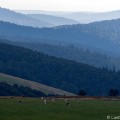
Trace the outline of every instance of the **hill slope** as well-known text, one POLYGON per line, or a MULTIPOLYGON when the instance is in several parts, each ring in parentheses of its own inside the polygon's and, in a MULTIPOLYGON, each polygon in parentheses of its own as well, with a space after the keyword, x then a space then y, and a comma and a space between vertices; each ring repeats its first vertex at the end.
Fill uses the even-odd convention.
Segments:
POLYGON ((12 85, 16 84, 20 86, 28 87, 35 90, 41 91, 43 93, 47 94, 62 95, 71 96, 75 96, 75 94, 73 94, 69 92, 68 92, 58 89, 45 85, 35 82, 23 79, 16 77, 15 77, 1 73, 0 74, 0 82, 6 82, 8 84, 12 85))

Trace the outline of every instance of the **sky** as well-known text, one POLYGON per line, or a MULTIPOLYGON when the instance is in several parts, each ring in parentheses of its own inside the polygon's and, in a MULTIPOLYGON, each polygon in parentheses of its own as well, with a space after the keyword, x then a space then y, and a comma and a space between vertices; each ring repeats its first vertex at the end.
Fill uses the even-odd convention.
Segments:
POLYGON ((0 0, 0 7, 7 8, 13 10, 37 10, 54 11, 68 11, 66 12, 71 11, 85 11, 102 12, 107 11, 120 10, 120 0, 0 0))

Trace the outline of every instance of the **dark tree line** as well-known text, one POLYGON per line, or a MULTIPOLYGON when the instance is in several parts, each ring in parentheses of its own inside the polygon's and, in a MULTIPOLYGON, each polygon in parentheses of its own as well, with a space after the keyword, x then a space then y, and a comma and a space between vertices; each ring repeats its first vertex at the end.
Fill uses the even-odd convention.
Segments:
MULTIPOLYGON (((115 97, 119 96, 119 90, 117 89, 110 89, 108 93, 108 96, 115 97)), ((86 96, 87 94, 88 93, 84 90, 80 90, 78 93, 79 96, 86 96)))
POLYGON ((10 85, 4 82, 1 82, 0 85, 0 96, 21 96, 30 97, 34 97, 47 96, 45 94, 39 91, 31 89, 27 87, 21 86, 16 85, 18 84, 10 85))
POLYGON ((111 89, 109 92, 109 96, 110 96, 114 97, 119 96, 119 90, 117 89, 111 89))

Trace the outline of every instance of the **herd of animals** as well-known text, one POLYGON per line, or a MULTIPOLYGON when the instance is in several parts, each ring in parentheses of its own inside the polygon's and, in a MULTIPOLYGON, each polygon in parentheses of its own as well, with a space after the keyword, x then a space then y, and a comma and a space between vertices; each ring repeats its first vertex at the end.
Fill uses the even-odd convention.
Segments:
MULTIPOLYGON (((66 98, 64 99, 66 106, 70 107, 71 103, 70 105, 69 99, 66 98)), ((46 105, 48 101, 48 100, 43 97, 41 97, 41 100, 44 102, 42 103, 46 105)), ((23 103, 22 99, 18 99, 18 103, 23 103)), ((55 98, 52 98, 51 101, 54 102, 56 101, 55 98)), ((80 103, 80 100, 78 98, 77 102, 80 103)))

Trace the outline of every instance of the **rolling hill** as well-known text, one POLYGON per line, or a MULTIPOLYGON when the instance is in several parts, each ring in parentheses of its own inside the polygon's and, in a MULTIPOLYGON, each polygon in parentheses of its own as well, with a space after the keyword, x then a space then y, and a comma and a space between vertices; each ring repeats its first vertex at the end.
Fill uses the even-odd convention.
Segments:
POLYGON ((62 25, 68 25, 77 24, 80 22, 74 21, 76 20, 68 19, 63 17, 59 17, 50 15, 38 14, 22 14, 18 12, 13 11, 8 9, 2 8, 0 8, 0 21, 8 22, 17 24, 18 25, 29 26, 42 28, 43 27, 52 27, 62 25))
POLYGON ((86 49, 79 48, 72 45, 64 46, 58 45, 54 45, 42 43, 26 42, 18 42, 6 40, 0 40, 0 42, 7 43, 14 45, 20 46, 34 50, 35 50, 42 53, 52 56, 59 57, 57 58, 62 58, 70 60, 73 60, 77 62, 87 64, 92 65, 96 67, 109 67, 107 68, 111 69, 115 68, 116 70, 120 70, 120 57, 114 57, 108 56, 104 54, 101 54, 97 52, 91 52, 90 50, 86 49))
POLYGON ((99 22, 93 23, 85 25, 79 24, 81 25, 68 25, 51 28, 41 28, 43 29, 36 28, 19 26, 17 25, 4 22, 0 22, 0 38, 12 40, 17 41, 36 42, 42 43, 55 44, 59 45, 60 44, 65 46, 66 45, 73 45, 85 49, 83 48, 88 49, 93 51, 98 52, 105 54, 116 56, 120 55, 120 44, 119 40, 120 36, 120 29, 119 27, 120 23, 120 19, 116 19, 118 20, 114 20, 99 22))
POLYGON ((45 85, 35 82, 28 80, 23 79, 16 77, 1 73, 0 74, 0 82, 6 82, 6 83, 11 85, 18 84, 16 85, 21 86, 28 87, 34 90, 41 91, 41 92, 46 94, 49 95, 49 94, 56 95, 60 95, 71 96, 75 96, 75 94, 73 94, 69 92, 68 92, 55 88, 45 85))
POLYGON ((38 20, 45 21, 47 23, 49 23, 56 26, 65 25, 79 24, 80 23, 74 20, 62 17, 53 16, 51 15, 37 14, 25 14, 25 15, 38 20))
POLYGON ((88 23, 86 24, 99 21, 108 20, 119 19, 120 17, 120 10, 113 11, 103 12, 78 12, 80 11, 76 12, 63 12, 49 11, 33 10, 20 10, 18 11, 24 14, 41 14, 52 15, 56 16, 63 17, 77 21, 80 23, 84 24, 88 23))
POLYGON ((79 23, 86 24, 94 22, 108 20, 119 19, 120 17, 120 10, 115 11, 103 12, 80 12, 66 13, 59 16, 61 16, 66 18, 75 20, 79 22, 79 23))
POLYGON ((19 13, 17 13, 13 11, 8 9, 0 8, 0 21, 3 21, 17 24, 18 25, 28 26, 37 27, 41 27, 39 28, 44 27, 53 27, 54 25, 48 23, 41 20, 38 20, 27 16, 19 13))

